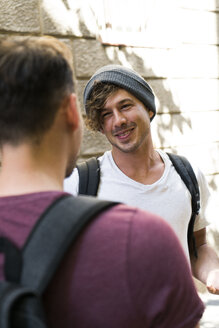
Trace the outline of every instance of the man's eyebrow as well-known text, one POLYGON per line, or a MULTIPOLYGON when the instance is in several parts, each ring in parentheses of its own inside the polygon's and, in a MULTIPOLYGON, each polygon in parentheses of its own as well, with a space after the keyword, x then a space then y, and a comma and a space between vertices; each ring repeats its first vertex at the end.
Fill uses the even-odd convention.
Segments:
MULTIPOLYGON (((125 98, 121 100, 116 104, 121 105, 127 101, 129 101, 133 102, 133 99, 131 98, 125 98)), ((103 109, 100 111, 108 110, 109 108, 108 107, 104 105, 103 109)))
POLYGON ((121 104, 127 101, 133 101, 132 98, 126 98, 122 99, 120 102, 119 100, 119 104, 121 104))

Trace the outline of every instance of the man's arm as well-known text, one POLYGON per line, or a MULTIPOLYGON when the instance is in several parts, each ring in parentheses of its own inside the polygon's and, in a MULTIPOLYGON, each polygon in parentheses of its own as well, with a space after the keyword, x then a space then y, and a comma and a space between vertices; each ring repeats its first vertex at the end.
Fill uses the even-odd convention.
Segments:
POLYGON ((219 294, 219 259, 216 253, 213 248, 208 245, 206 239, 206 228, 205 228, 195 232, 194 233, 196 239, 196 243, 198 256, 196 259, 194 255, 190 255, 191 261, 192 271, 195 278, 196 278, 205 284, 209 292, 213 294, 219 294))

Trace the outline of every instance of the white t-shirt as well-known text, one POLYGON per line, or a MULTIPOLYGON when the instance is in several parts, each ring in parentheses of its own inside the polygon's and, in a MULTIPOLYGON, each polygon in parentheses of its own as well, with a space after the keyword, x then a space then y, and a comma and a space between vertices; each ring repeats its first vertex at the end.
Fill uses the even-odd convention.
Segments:
MULTIPOLYGON (((180 240, 187 257, 189 258, 187 239, 187 234, 188 226, 191 216, 191 195, 190 193, 173 166, 167 154, 161 150, 157 150, 164 161, 165 167, 162 177, 154 183, 150 185, 145 185, 135 181, 128 177, 118 168, 113 159, 111 151, 106 152, 99 158, 100 164, 101 177, 98 192, 98 198, 122 202, 126 204, 140 208, 156 214, 160 216, 170 224, 180 240)), ((193 167, 197 178, 200 190, 201 205, 201 209, 199 214, 196 218, 194 227, 194 231, 200 230, 208 225, 205 213, 209 196, 209 192, 206 180, 202 172, 197 168, 193 167)), ((70 177, 64 180, 64 190, 77 196, 79 178, 77 169, 75 169, 70 177)))

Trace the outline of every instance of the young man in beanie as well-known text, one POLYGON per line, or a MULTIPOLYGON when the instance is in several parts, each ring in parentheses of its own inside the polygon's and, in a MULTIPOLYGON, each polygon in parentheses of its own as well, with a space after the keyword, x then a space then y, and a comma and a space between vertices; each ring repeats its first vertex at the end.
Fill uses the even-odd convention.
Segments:
MULTIPOLYGON (((102 132, 111 144, 113 149, 99 158, 100 168, 100 182, 97 196, 102 199, 117 200, 144 209, 161 216, 173 227, 181 243, 187 257, 191 262, 193 275, 205 284, 211 293, 219 294, 219 260, 214 250, 206 244, 206 231, 207 221, 205 215, 209 194, 207 184, 204 176, 200 170, 195 169, 201 196, 201 209, 195 220, 194 229, 197 251, 197 257, 188 249, 187 235, 188 227, 191 216, 191 195, 173 166, 167 154, 163 151, 154 149, 151 134, 150 124, 156 113, 155 101, 153 91, 145 80, 133 70, 117 65, 108 65, 98 70, 87 83, 84 92, 84 101, 87 118, 86 123, 92 130, 102 132)), ((78 194, 78 172, 75 168, 71 178, 65 181, 65 189, 74 194, 78 194)))
MULTIPOLYGON (((169 328, 194 327, 201 318, 203 311, 203 305, 197 294, 185 256, 172 229, 160 218, 139 209, 123 205, 116 205, 94 218, 81 234, 74 245, 69 248, 43 295, 43 302, 45 309, 48 327, 57 328, 131 328, 150 327, 169 328), (151 237, 155 235, 161 240, 159 244, 151 237), (168 256, 168 267, 164 260, 168 256), (178 270, 174 271, 176 265, 178 270)), ((52 203, 65 195, 63 188, 64 177, 71 173, 75 164, 81 140, 81 125, 73 83, 72 57, 69 49, 57 39, 43 36, 38 38, 30 37, 11 38, 0 41, 0 141, 2 165, 0 173, 0 237, 10 239, 19 249, 23 246, 39 217, 52 203)), ((5 279, 5 257, 0 253, 0 281, 5 279)))

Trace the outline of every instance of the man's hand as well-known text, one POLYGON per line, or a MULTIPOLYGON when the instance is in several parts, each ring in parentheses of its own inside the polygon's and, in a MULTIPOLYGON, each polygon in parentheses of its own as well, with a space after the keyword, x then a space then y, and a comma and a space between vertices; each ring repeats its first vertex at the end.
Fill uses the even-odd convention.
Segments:
POLYGON ((213 294, 219 295, 219 259, 216 253, 206 242, 206 229, 202 229, 195 232, 196 243, 198 255, 198 258, 195 258, 193 254, 191 254, 191 264, 194 277, 203 282, 206 286, 209 292, 213 294))
POLYGON ((215 269, 215 270, 210 271, 207 278, 206 285, 207 288, 210 293, 214 294, 219 295, 219 269, 215 269))

